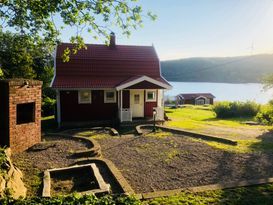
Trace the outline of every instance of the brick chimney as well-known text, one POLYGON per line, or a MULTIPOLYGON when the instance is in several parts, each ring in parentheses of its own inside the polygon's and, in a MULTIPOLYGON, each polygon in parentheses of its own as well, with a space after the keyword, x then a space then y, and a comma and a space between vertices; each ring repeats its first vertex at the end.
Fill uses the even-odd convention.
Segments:
POLYGON ((110 45, 108 45, 112 48, 115 48, 116 44, 116 39, 115 34, 116 33, 112 32, 110 34, 110 45))

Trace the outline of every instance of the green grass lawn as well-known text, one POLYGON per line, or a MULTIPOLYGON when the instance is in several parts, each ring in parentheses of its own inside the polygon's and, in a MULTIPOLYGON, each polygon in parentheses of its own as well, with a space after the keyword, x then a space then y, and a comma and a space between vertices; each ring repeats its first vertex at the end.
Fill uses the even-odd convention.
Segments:
POLYGON ((266 184, 266 185, 246 187, 231 189, 213 191, 199 192, 200 193, 183 192, 176 196, 169 197, 159 198, 144 202, 144 204, 149 205, 178 205, 182 204, 191 205, 202 205, 206 204, 217 205, 273 205, 273 184, 266 184))
POLYGON ((240 152, 265 151, 273 151, 273 139, 272 126, 252 126, 244 124, 243 122, 248 121, 252 121, 252 118, 242 118, 220 119, 216 118, 215 114, 210 107, 194 106, 186 106, 186 107, 174 109, 170 108, 165 109, 167 115, 171 120, 166 123, 167 126, 179 128, 200 133, 208 134, 237 141, 238 142, 238 146, 233 146, 215 142, 210 142, 201 140, 209 145, 220 149, 224 149, 229 151, 240 152))

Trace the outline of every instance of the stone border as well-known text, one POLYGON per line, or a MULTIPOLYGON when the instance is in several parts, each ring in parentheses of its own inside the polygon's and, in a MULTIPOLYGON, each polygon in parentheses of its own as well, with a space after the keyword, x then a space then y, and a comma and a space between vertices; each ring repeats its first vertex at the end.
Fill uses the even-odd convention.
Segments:
POLYGON ((132 188, 127 181, 113 163, 113 162, 107 159, 103 158, 97 158, 93 157, 95 158, 88 158, 76 160, 75 164, 86 162, 91 163, 103 163, 110 171, 113 177, 119 185, 124 193, 127 195, 135 194, 134 190, 132 188))
POLYGON ((167 197, 177 195, 182 192, 189 191, 195 193, 207 191, 211 191, 223 189, 227 189, 243 187, 258 185, 266 184, 269 183, 273 183, 273 178, 267 178, 263 179, 251 180, 247 180, 236 182, 231 183, 215 184, 207 185, 203 186, 193 187, 184 188, 171 190, 161 191, 150 192, 141 194, 135 194, 136 198, 141 200, 145 200, 162 197, 167 197))
MULTIPOLYGON (((161 129, 165 131, 167 131, 178 134, 186 135, 191 137, 205 140, 218 142, 222 143, 236 146, 237 145, 237 141, 226 139, 211 135, 203 134, 189 131, 177 128, 168 127, 166 126, 156 125, 156 127, 161 129)), ((148 124, 146 125, 142 125, 136 126, 136 130, 139 135, 143 135, 143 131, 140 129, 144 127, 151 128, 154 126, 152 124, 148 124)))
POLYGON ((114 128, 108 127, 93 127, 87 128, 89 127, 85 127, 81 128, 67 129, 60 131, 60 133, 64 133, 64 135, 66 131, 75 131, 80 130, 78 131, 83 130, 83 131, 86 130, 108 130, 111 134, 113 136, 119 136, 119 135, 118 131, 114 128))
POLYGON ((53 136, 68 137, 73 139, 73 138, 78 140, 82 140, 87 142, 94 146, 93 147, 89 149, 85 150, 75 151, 73 154, 74 156, 79 157, 100 157, 101 155, 101 148, 97 141, 93 140, 95 139, 80 136, 67 134, 57 133, 48 133, 42 136, 53 136))
POLYGON ((89 164, 79 165, 78 165, 61 168, 59 168, 49 169, 44 172, 43 185, 42 197, 51 197, 51 178, 50 173, 55 172, 59 172, 71 170, 84 168, 86 167, 88 168, 89 167, 92 171, 96 181, 97 181, 99 187, 96 189, 91 190, 82 192, 77 192, 80 194, 92 194, 105 193, 109 193, 110 187, 110 185, 106 184, 101 175, 97 167, 94 163, 89 164))

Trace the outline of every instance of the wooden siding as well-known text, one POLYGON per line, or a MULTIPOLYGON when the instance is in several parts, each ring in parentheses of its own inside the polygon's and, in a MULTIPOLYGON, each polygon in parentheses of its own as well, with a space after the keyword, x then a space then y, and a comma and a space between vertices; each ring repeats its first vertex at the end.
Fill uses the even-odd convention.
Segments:
MULTIPOLYGON (((153 108, 156 107, 157 107, 157 100, 154 102, 146 102, 146 90, 144 93, 144 102, 145 100, 144 107, 144 116, 147 117, 153 117, 153 108)), ((158 91, 156 95, 156 99, 158 99, 158 91)))
POLYGON ((92 103, 90 104, 78 104, 78 91, 60 91, 61 111, 61 119, 63 122, 76 121, 81 121, 102 120, 106 120, 113 119, 117 117, 118 106, 117 102, 115 103, 104 103, 104 91, 102 90, 92 90, 92 103))

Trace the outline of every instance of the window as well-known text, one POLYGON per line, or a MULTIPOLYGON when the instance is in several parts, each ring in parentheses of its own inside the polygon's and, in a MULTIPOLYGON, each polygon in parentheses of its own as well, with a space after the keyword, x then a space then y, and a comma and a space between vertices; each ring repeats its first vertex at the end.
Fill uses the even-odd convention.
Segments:
POLYGON ((154 90, 147 90, 146 93, 146 101, 149 102, 156 102, 156 91, 154 90))
POLYGON ((205 103, 205 99, 201 98, 196 100, 196 105, 204 105, 205 103))
POLYGON ((85 91, 78 91, 78 100, 79 104, 90 104, 91 102, 91 91, 83 90, 85 91))
POLYGON ((28 123, 35 122, 35 104, 34 102, 32 103, 17 104, 16 111, 17 117, 16 115, 17 124, 23 124, 28 123))
POLYGON ((139 104, 140 102, 140 95, 139 94, 135 94, 134 97, 134 104, 139 104))
POLYGON ((116 103, 116 91, 104 91, 104 103, 116 103))

